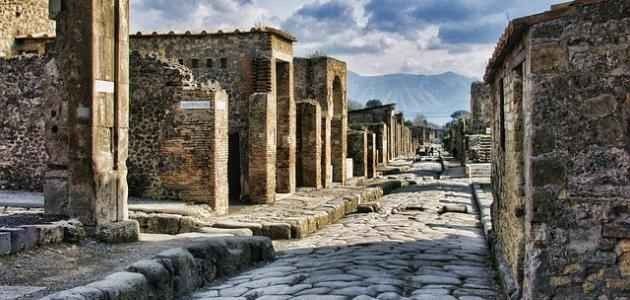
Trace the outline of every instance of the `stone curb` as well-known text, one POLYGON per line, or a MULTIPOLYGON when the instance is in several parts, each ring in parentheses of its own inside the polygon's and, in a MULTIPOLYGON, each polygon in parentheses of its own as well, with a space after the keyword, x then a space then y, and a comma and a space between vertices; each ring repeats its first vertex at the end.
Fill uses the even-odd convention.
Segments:
POLYGON ((138 261, 121 272, 115 273, 102 280, 47 296, 42 300, 81 300, 96 299, 119 300, 165 300, 178 299, 186 296, 198 289, 211 283, 218 278, 234 275, 243 270, 259 263, 265 263, 273 260, 275 253, 270 239, 263 237, 231 237, 227 238, 211 238, 191 242, 187 247, 171 249, 160 253, 149 259, 138 261))
MULTIPOLYGON (((142 232, 147 233, 169 234, 173 235, 194 232, 206 232, 211 228, 226 230, 231 230, 237 232, 249 231, 256 236, 265 236, 275 240, 300 239, 319 230, 324 226, 335 223, 345 216, 357 212, 359 206, 363 204, 381 201, 384 195, 409 184, 400 180, 389 180, 379 183, 371 184, 367 188, 351 191, 344 195, 330 200, 315 208, 306 208, 282 209, 287 216, 263 216, 249 215, 247 221, 239 220, 237 216, 228 221, 212 222, 208 223, 193 217, 174 214, 135 212, 129 216, 139 222, 142 232)), ((237 236, 246 234, 233 234, 237 236)))
POLYGON ((75 243, 85 238, 85 232, 81 223, 74 220, 66 221, 54 222, 50 224, 32 225, 26 225, 15 227, 6 227, 0 228, 0 256, 14 254, 50 244, 55 244, 65 242, 75 243))
POLYGON ((479 194, 481 190, 481 186, 478 184, 471 184, 470 187, 472 192, 473 198, 479 210, 482 227, 487 240, 490 241, 493 228, 492 225, 492 217, 491 212, 492 200, 489 201, 481 198, 479 194))

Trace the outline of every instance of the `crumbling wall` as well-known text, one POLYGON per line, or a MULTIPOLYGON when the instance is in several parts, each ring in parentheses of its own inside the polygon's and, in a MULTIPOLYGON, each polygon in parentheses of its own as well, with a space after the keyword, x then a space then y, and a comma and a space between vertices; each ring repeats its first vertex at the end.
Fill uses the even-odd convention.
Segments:
POLYGON ((522 299, 624 299, 629 297, 630 265, 630 228, 630 72, 630 41, 626 38, 630 33, 630 3, 626 1, 584 1, 558 7, 546 19, 536 15, 535 20, 547 20, 534 25, 524 34, 523 41, 511 50, 493 80, 495 162, 493 168, 496 203, 493 209, 499 259, 516 279, 515 286, 522 288, 522 299), (504 118, 501 117, 501 89, 504 95, 504 118), (517 97, 519 89, 523 89, 522 98, 517 97))
POLYGON ((46 149, 45 130, 59 130, 53 127, 47 129, 46 124, 47 118, 56 116, 57 112, 51 108, 48 97, 56 94, 57 80, 54 62, 47 58, 32 56, 24 56, 10 59, 0 59, 0 123, 0 189, 42 191, 43 187, 43 178, 49 157, 46 149))
POLYGON ((494 184, 495 201, 493 205, 496 239, 499 260, 504 260, 504 264, 509 268, 508 275, 510 279, 520 283, 523 279, 523 267, 525 255, 525 223, 524 158, 523 154, 524 146, 523 140, 524 136, 523 117, 523 64, 516 69, 509 69, 501 74, 501 79, 497 79, 494 87, 496 111, 495 130, 495 146, 493 150, 495 154, 495 168, 493 184, 494 184))
POLYGON ((206 87, 197 82, 189 69, 181 65, 165 62, 153 57, 142 57, 136 53, 131 56, 131 107, 129 161, 129 179, 130 195, 160 199, 179 200, 190 202, 208 204, 221 213, 227 212, 227 125, 227 95, 216 85, 206 87))
POLYGON ((295 82, 294 86, 296 99, 313 99, 320 103, 322 114, 322 185, 327 188, 333 181, 341 182, 345 181, 345 154, 347 150, 346 130, 348 122, 347 103, 347 67, 344 62, 328 57, 317 57, 313 58, 294 58, 295 82))
MULTIPOLYGON (((145 55, 154 54, 161 58, 187 66, 198 81, 216 80, 229 95, 229 124, 230 144, 239 145, 230 151, 231 160, 237 161, 231 156, 238 156, 239 166, 235 168, 241 173, 229 177, 237 176, 241 178, 236 181, 241 194, 236 196, 245 200, 250 193, 249 184, 249 150, 250 146, 249 131, 250 110, 249 101, 252 93, 271 93, 275 101, 283 100, 282 104, 288 108, 278 112, 287 115, 282 117, 291 121, 284 127, 279 127, 284 138, 282 157, 287 159, 281 161, 283 170, 289 169, 287 175, 292 177, 283 187, 294 185, 295 153, 295 98, 290 90, 288 100, 285 93, 280 97, 273 95, 278 89, 276 62, 293 63, 292 37, 271 29, 253 29, 248 32, 233 32, 170 34, 139 34, 131 35, 130 49, 145 55), (234 138, 237 142, 233 143, 234 138)), ((293 67, 289 65, 285 78, 289 81, 293 75, 293 67)), ((286 122, 279 125, 284 126, 286 122)))
POLYGON ((471 133, 480 134, 486 134, 486 129, 491 128, 492 120, 492 113, 493 109, 491 99, 491 89, 488 84, 481 82, 474 82, 471 86, 471 112, 472 116, 471 133))
POLYGON ((574 299, 602 297, 617 299, 630 296, 630 250, 627 246, 630 241, 630 127, 630 42, 630 1, 603 1, 590 5, 578 6, 574 15, 534 26, 530 33, 531 44, 528 49, 531 93, 525 106, 530 110, 526 123, 533 125, 525 131, 531 148, 526 149, 528 155, 529 181, 526 186, 528 219, 532 222, 528 230, 525 294, 530 299, 559 296, 574 299))
POLYGON ((16 54, 13 50, 16 36, 35 35, 41 35, 45 34, 53 36, 55 32, 55 23, 48 18, 48 0, 3 0, 0 4, 0 57, 7 57, 16 54))

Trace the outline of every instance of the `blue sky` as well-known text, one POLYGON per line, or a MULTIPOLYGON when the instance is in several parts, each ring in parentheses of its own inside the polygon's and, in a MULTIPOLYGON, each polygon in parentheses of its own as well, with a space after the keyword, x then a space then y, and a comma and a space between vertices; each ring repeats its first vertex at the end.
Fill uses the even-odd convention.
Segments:
POLYGON ((278 27, 295 34, 299 41, 296 45, 296 55, 308 55, 317 51, 347 61, 351 70, 366 75, 373 75, 400 72, 422 74, 435 74, 450 71, 473 77, 480 78, 497 40, 507 24, 509 19, 545 11, 553 4, 564 2, 563 0, 176 0, 133 0, 132 5, 132 31, 186 31, 246 29, 259 24, 278 27))

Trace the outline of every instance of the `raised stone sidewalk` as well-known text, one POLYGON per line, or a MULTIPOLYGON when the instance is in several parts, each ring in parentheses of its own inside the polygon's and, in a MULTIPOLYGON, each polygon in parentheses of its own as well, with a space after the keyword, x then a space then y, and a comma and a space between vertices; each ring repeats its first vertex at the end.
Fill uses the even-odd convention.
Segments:
POLYGON ((45 297, 44 300, 82 300, 105 299, 135 300, 154 299, 168 300, 181 299, 202 286, 212 283, 215 279, 236 274, 246 268, 257 264, 271 261, 275 255, 270 239, 258 237, 246 238, 219 238, 199 240, 189 243, 184 248, 176 248, 161 252, 152 258, 139 261, 126 268, 123 272, 114 273, 102 280, 45 297))

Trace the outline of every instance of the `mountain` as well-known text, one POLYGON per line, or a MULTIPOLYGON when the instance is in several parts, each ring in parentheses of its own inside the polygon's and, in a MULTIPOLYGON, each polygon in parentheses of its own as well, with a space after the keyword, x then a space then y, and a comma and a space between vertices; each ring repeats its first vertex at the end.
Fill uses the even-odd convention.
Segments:
POLYGON ((458 110, 470 110, 470 86, 476 79, 450 72, 434 75, 392 74, 377 76, 363 76, 353 72, 349 72, 348 83, 348 96, 350 100, 365 104, 369 99, 379 99, 384 103, 397 103, 397 110, 404 113, 406 118, 412 120, 417 113, 423 113, 431 122, 443 124, 449 121, 452 113, 458 110))

